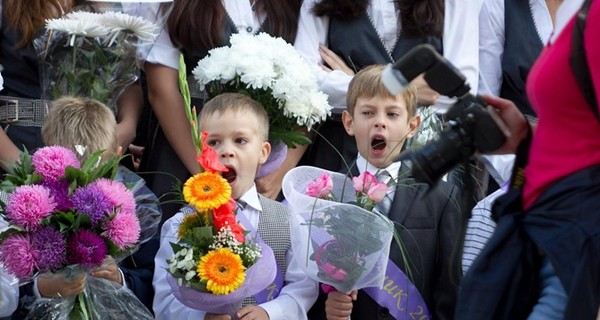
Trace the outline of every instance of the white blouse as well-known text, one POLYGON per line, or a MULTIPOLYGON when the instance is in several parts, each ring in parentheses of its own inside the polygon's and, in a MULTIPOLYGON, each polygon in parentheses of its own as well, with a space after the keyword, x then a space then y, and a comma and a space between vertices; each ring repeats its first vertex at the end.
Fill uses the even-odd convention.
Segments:
MULTIPOLYGON (((483 0, 446 0, 443 36, 443 55, 465 75, 473 93, 478 89, 478 69, 479 65, 478 50, 479 32, 477 27, 479 13, 483 0)), ((311 11, 314 5, 318 0, 305 0, 302 6, 298 33, 296 39, 295 46, 307 60, 316 66, 323 63, 319 53, 319 44, 327 44, 327 38, 329 22, 329 17, 316 17, 311 11)), ((398 14, 393 2, 384 0, 372 0, 369 5, 368 12, 378 33, 386 45, 386 49, 394 40, 390 40, 392 34, 398 34, 393 29, 394 24, 399 27, 398 14), (390 22, 392 15, 395 22, 390 22)), ((352 78, 341 71, 335 70, 329 73, 319 69, 318 74, 319 82, 322 90, 329 95, 329 101, 338 113, 344 110, 348 84, 352 78)), ((454 101, 445 97, 440 97, 437 107, 439 112, 443 113, 454 101)))

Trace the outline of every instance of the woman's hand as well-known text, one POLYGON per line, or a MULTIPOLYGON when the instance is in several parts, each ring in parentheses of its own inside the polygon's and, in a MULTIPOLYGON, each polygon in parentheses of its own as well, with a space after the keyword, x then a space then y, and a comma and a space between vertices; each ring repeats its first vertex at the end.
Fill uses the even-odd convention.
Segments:
POLYGON ((329 72, 335 70, 339 70, 345 73, 350 76, 354 76, 355 73, 354 70, 347 66, 343 59, 336 54, 325 46, 320 44, 319 49, 320 55, 326 65, 321 65, 321 67, 324 71, 329 72))
POLYGON ((102 265, 92 272, 91 275, 98 278, 102 278, 116 283, 123 286, 123 281, 121 271, 120 271, 116 262, 112 256, 107 256, 104 261, 102 265))
POLYGON ((439 94, 428 85, 424 78, 424 74, 421 74, 410 83, 415 86, 417 93, 417 105, 423 105, 427 106, 436 104, 439 96, 439 94))
POLYGON ((519 144, 527 135, 530 129, 530 127, 526 119, 516 106, 512 101, 496 97, 488 96, 483 96, 483 98, 488 104, 488 111, 494 116, 498 116, 502 123, 499 124, 501 128, 500 129, 505 132, 507 139, 504 145, 494 152, 496 154, 504 154, 515 153, 519 144))
POLYGON ((38 277, 37 281, 38 291, 42 297, 74 297, 81 293, 84 290, 86 281, 86 274, 82 273, 74 278, 68 279, 64 278, 61 274, 44 273, 38 277))

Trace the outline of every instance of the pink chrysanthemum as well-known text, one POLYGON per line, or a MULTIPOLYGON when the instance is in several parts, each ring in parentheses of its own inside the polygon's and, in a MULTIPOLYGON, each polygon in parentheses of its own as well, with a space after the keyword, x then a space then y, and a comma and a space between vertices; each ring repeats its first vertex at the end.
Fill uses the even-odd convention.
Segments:
POLYGON ((75 153, 71 150, 67 148, 59 146, 48 146, 40 149, 33 154, 32 158, 32 162, 35 172, 41 174, 45 180, 50 180, 54 181, 57 180, 64 175, 65 169, 69 166, 79 168, 80 164, 75 153))
POLYGON ((33 247, 30 237, 28 235, 18 234, 13 234, 4 240, 0 245, 0 261, 2 262, 9 272, 13 274, 20 279, 26 279, 32 276, 37 266, 37 260, 39 256, 39 252, 33 247))
POLYGON ((67 244, 67 255, 68 263, 73 264, 79 264, 87 268, 93 268, 101 265, 105 258, 107 253, 107 249, 106 245, 101 237, 88 230, 82 229, 72 235, 67 244))
POLYGON ((39 185, 25 185, 17 188, 9 197, 6 209, 6 215, 9 220, 16 225, 28 231, 34 231, 39 229, 41 220, 51 215, 56 206, 56 204, 48 189, 39 185))
POLYGON ((120 213, 135 214, 135 210, 136 206, 135 201, 133 194, 130 190, 126 188, 124 184, 120 182, 103 178, 91 183, 104 193, 109 200, 112 206, 116 207, 120 207, 120 213))
POLYGON ((120 213, 113 219, 104 224, 104 231, 102 235, 110 240, 121 250, 123 250, 130 246, 134 245, 139 240, 140 230, 140 226, 138 218, 134 214, 124 213, 120 213))

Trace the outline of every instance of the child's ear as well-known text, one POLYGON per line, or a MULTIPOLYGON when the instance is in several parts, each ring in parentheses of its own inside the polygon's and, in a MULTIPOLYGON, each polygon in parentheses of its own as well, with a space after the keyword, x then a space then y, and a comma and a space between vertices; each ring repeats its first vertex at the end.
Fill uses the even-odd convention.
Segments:
POLYGON ((345 128, 345 129, 350 136, 354 136, 353 123, 353 117, 348 111, 344 110, 342 114, 342 121, 345 128))
POLYGON ((261 148, 261 151, 259 160, 259 164, 264 164, 269 156, 271 151, 271 146, 269 142, 263 142, 263 144, 261 148))
POLYGON ((421 116, 419 115, 417 115, 411 118, 408 124, 410 129, 409 133, 407 134, 407 138, 412 138, 416 133, 421 123, 421 116))
POLYGON ((116 149, 115 153, 114 153, 116 157, 123 155, 123 150, 122 146, 118 146, 116 149))

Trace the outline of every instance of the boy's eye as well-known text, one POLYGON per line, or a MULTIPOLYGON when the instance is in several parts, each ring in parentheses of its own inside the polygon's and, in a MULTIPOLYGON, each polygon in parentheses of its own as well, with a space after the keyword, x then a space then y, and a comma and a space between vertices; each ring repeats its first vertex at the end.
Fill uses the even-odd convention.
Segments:
POLYGON ((390 112, 389 111, 388 116, 393 117, 399 117, 400 115, 399 113, 395 112, 390 112))
POLYGON ((234 141, 239 144, 244 144, 248 143, 248 140, 245 138, 238 138, 234 141))
POLYGON ((219 143, 218 142, 217 140, 207 140, 208 147, 209 146, 213 147, 215 146, 219 143))
POLYGON ((362 111, 361 114, 367 116, 371 115, 374 113, 371 111, 362 111))

